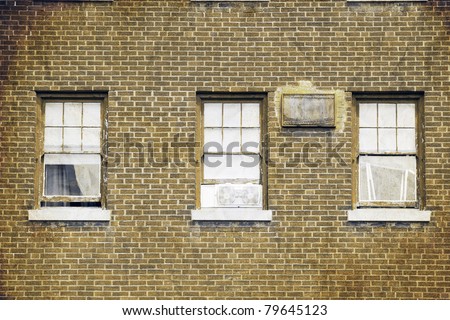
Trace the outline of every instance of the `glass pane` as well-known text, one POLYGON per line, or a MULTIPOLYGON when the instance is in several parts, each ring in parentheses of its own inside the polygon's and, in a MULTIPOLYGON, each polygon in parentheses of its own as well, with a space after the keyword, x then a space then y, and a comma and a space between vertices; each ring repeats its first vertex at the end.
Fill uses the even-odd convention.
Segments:
POLYGON ((82 103, 65 103, 64 106, 64 126, 81 126, 82 112, 82 103))
POLYGON ((414 156, 362 156, 359 160, 359 200, 364 202, 377 201, 382 201, 386 202, 393 201, 401 202, 408 201, 416 201, 416 160, 414 156))
POLYGON ((49 127, 51 128, 45 128, 44 139, 44 151, 47 152, 55 152, 62 151, 62 128, 53 128, 49 127))
POLYGON ((100 127, 101 125, 101 104, 99 103, 84 103, 83 106, 83 126, 93 126, 100 127))
POLYGON ((378 129, 378 139, 379 137, 378 144, 379 152, 396 152, 396 129, 380 129, 382 128, 378 129))
POLYGON ((379 104, 378 107, 378 126, 381 127, 396 127, 396 105, 394 104, 379 104))
POLYGON ((223 131, 223 144, 224 152, 227 153, 240 153, 241 151, 241 142, 240 129, 238 128, 224 128, 223 131))
POLYGON ((359 115, 360 127, 376 127, 377 125, 377 105, 374 103, 362 103, 358 106, 360 106, 359 115))
POLYGON ((260 177, 260 170, 259 155, 205 155, 204 162, 204 180, 221 180, 242 179, 259 181, 260 177))
POLYGON ((100 153, 101 151, 101 129, 99 128, 83 128, 83 144, 82 142, 83 151, 90 152, 95 152, 100 153))
POLYGON ((100 197, 100 176, 101 168, 99 155, 69 155, 45 155, 44 164, 44 194, 47 196, 83 196, 100 197))
POLYGON ((398 129, 397 137, 398 139, 398 151, 403 152, 416 152, 416 148, 415 129, 398 129))
POLYGON ((259 103, 243 103, 242 106, 242 127, 259 127, 260 125, 260 107, 259 103))
POLYGON ((64 150, 67 151, 72 151, 80 152, 81 150, 81 128, 64 128, 64 150))
POLYGON ((222 125, 222 104, 220 103, 205 103, 204 106, 204 127, 221 127, 222 125))
POLYGON ((259 155, 241 155, 240 158, 240 167, 242 171, 241 175, 246 179, 257 180, 259 180, 261 172, 260 171, 260 159, 259 155))
POLYGON ((221 153, 223 152, 222 141, 222 129, 220 128, 205 128, 204 131, 204 152, 209 153, 221 153))
POLYGON ((361 128, 359 133, 360 135, 359 146, 360 152, 377 152, 377 129, 373 129, 361 128))
POLYGON ((260 132, 259 128, 250 129, 246 128, 242 130, 242 152, 244 152, 259 153, 260 133, 260 132))
POLYGON ((226 127, 240 127, 241 125, 241 105, 238 103, 225 103, 224 106, 224 122, 223 126, 226 127))
POLYGON ((398 127, 406 127, 415 128, 415 104, 398 104, 397 108, 398 118, 398 127))
POLYGON ((63 104, 61 103, 46 103, 45 106, 45 126, 62 126, 63 124, 63 104))

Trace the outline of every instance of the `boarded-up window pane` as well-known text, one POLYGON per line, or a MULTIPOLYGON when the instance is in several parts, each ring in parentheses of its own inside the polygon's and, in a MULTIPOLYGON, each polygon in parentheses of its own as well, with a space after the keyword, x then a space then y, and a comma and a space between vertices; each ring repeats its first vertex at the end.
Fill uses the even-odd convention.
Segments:
POLYGON ((259 181, 260 175, 260 166, 259 155, 205 155, 204 164, 204 180, 234 180, 238 179, 247 180, 259 181))
POLYGON ((361 128, 360 131, 360 139, 359 143, 360 151, 363 152, 377 152, 378 148, 377 147, 377 129, 367 128, 361 128))
POLYGON ((387 202, 416 201, 416 160, 414 156, 361 156, 359 162, 359 195, 360 201, 369 202, 377 202, 382 201, 387 202))
POLYGON ((66 151, 73 152, 80 152, 82 151, 81 146, 81 128, 64 128, 64 148, 66 151))
POLYGON ((44 151, 47 152, 62 152, 63 148, 62 143, 63 145, 62 128, 58 128, 48 127, 50 128, 45 128, 44 145, 44 151))
POLYGON ((64 106, 64 126, 77 126, 77 127, 81 126, 82 122, 82 103, 65 103, 64 106))
POLYGON ((242 106, 242 127, 259 127, 260 117, 259 115, 260 111, 259 112, 260 105, 257 103, 243 103, 242 106))
POLYGON ((258 153, 259 151, 260 136, 260 132, 259 128, 255 128, 249 129, 250 128, 246 128, 242 129, 242 152, 245 152, 258 153))
POLYGON ((394 104, 379 104, 378 107, 378 127, 396 127, 396 105, 394 104))
POLYGON ((222 125, 222 104, 220 103, 205 103, 204 106, 204 127, 221 127, 222 125))
POLYGON ((377 127, 377 104, 371 103, 361 103, 360 106, 359 117, 360 123, 360 127, 377 127))
POLYGON ((222 129, 220 128, 205 128, 204 131, 204 152, 207 153, 221 153, 223 152, 222 141, 222 129))
POLYGON ((101 104, 99 103, 84 103, 83 106, 83 126, 100 127, 101 127, 101 104))
POLYGON ((225 103, 224 105, 223 118, 224 116, 223 122, 223 126, 226 127, 240 127, 241 125, 241 105, 238 103, 225 103))
POLYGON ((397 108, 398 118, 398 127, 406 127, 415 128, 415 105, 413 104, 398 104, 397 108))
POLYGON ((396 130, 394 129, 389 129, 382 128, 378 129, 378 144, 379 152, 396 152, 396 130))
POLYGON ((101 136, 100 138, 101 133, 101 129, 99 128, 83 128, 83 138, 82 147, 84 152, 95 152, 100 153, 101 151, 101 136))
POLYGON ((397 134, 398 141, 397 146, 398 144, 398 151, 401 152, 415 152, 416 150, 416 143, 415 130, 413 129, 398 129, 398 136, 397 134))
POLYGON ((224 128, 223 131, 223 144, 224 152, 227 153, 240 153, 241 151, 241 142, 240 129, 238 128, 224 128))
POLYGON ((63 124, 63 104, 61 103, 47 103, 45 109, 45 126, 62 126, 63 124))

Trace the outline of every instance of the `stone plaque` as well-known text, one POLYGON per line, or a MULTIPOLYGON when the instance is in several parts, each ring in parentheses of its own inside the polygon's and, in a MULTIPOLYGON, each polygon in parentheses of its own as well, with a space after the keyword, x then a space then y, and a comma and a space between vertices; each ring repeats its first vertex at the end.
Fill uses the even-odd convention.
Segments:
POLYGON ((333 94, 284 94, 282 100, 282 127, 335 127, 335 99, 333 94))

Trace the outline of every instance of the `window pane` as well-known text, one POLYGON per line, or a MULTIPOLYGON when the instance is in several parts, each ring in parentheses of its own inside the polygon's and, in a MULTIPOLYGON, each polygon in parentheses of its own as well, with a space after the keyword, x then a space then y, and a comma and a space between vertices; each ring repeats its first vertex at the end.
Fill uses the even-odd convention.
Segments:
POLYGON ((237 104, 233 103, 225 103, 224 106, 224 110, 223 114, 224 118, 224 122, 223 126, 226 127, 240 127, 241 125, 241 106, 238 102, 237 104))
POLYGON ((361 152, 377 152, 377 129, 373 129, 361 128, 359 134, 360 132, 359 148, 361 152))
POLYGON ((242 130, 242 152, 244 152, 259 153, 260 133, 260 132, 259 128, 250 129, 246 128, 242 130))
POLYGON ((378 129, 378 139, 379 137, 378 144, 379 152, 396 152, 396 129, 378 129))
POLYGON ((416 201, 416 160, 414 156, 362 156, 359 160, 359 200, 364 202, 377 201, 386 201, 384 202, 395 201, 399 202, 406 201, 416 201))
POLYGON ((204 152, 209 153, 221 153, 223 152, 222 141, 222 129, 220 128, 205 128, 204 131, 204 152))
POLYGON ((83 141, 82 143, 83 151, 88 152, 96 152, 100 153, 101 151, 101 129, 99 128, 83 128, 83 141))
POLYGON ((238 179, 259 181, 260 173, 260 166, 259 155, 205 155, 204 160, 204 180, 234 180, 238 179))
POLYGON ((224 128, 223 131, 223 144, 224 152, 227 153, 240 153, 241 151, 241 142, 240 129, 236 128, 224 128))
POLYGON ((83 126, 93 126, 100 127, 101 125, 101 104, 99 103, 84 103, 83 106, 83 126))
POLYGON ((63 104, 61 103, 46 103, 45 106, 45 126, 62 126, 63 124, 63 104))
POLYGON ((257 103, 243 103, 242 106, 242 127, 259 127, 260 125, 260 105, 257 103))
POLYGON ((416 152, 416 148, 415 129, 398 129, 398 133, 397 135, 398 141, 397 146, 398 144, 398 151, 403 152, 416 152))
POLYGON ((406 127, 415 128, 415 104, 398 104, 397 108, 398 118, 398 127, 406 127))
POLYGON ((396 127, 396 105, 394 104, 379 104, 378 107, 378 126, 381 127, 396 127))
POLYGON ((377 104, 373 103, 362 103, 360 104, 359 115, 360 127, 376 127, 377 125, 377 104))
POLYGON ((64 150, 70 152, 81 152, 81 128, 64 128, 64 150))
POLYGON ((44 182, 44 195, 49 196, 81 196, 100 197, 100 176, 101 168, 99 155, 79 155, 55 154, 53 155, 45 155, 44 162, 45 179, 44 182))
POLYGON ((204 127, 221 127, 222 125, 222 104, 220 103, 205 103, 204 106, 204 127))
POLYGON ((82 112, 82 103, 65 103, 64 106, 64 126, 81 126, 82 112))
POLYGON ((44 139, 44 151, 47 152, 57 152, 62 151, 62 140, 63 142, 62 135, 62 128, 53 128, 49 127, 51 128, 45 128, 44 139))

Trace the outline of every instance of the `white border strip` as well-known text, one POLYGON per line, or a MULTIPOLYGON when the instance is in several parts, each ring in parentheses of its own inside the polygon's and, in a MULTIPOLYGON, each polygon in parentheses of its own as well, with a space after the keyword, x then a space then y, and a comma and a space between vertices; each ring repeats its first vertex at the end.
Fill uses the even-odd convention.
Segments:
POLYGON ((381 208, 379 209, 367 208, 365 209, 358 209, 352 210, 347 212, 348 216, 348 221, 364 221, 368 222, 373 221, 377 221, 384 222, 392 221, 403 222, 401 221, 410 222, 429 222, 431 218, 431 211, 422 211, 418 209, 396 208, 381 208))
POLYGON ((28 210, 28 219, 31 221, 111 221, 111 211, 98 208, 90 208, 68 207, 49 207, 36 210, 28 210))
POLYGON ((272 221, 272 210, 266 210, 247 208, 206 208, 208 209, 192 210, 191 212, 193 221, 272 221))

